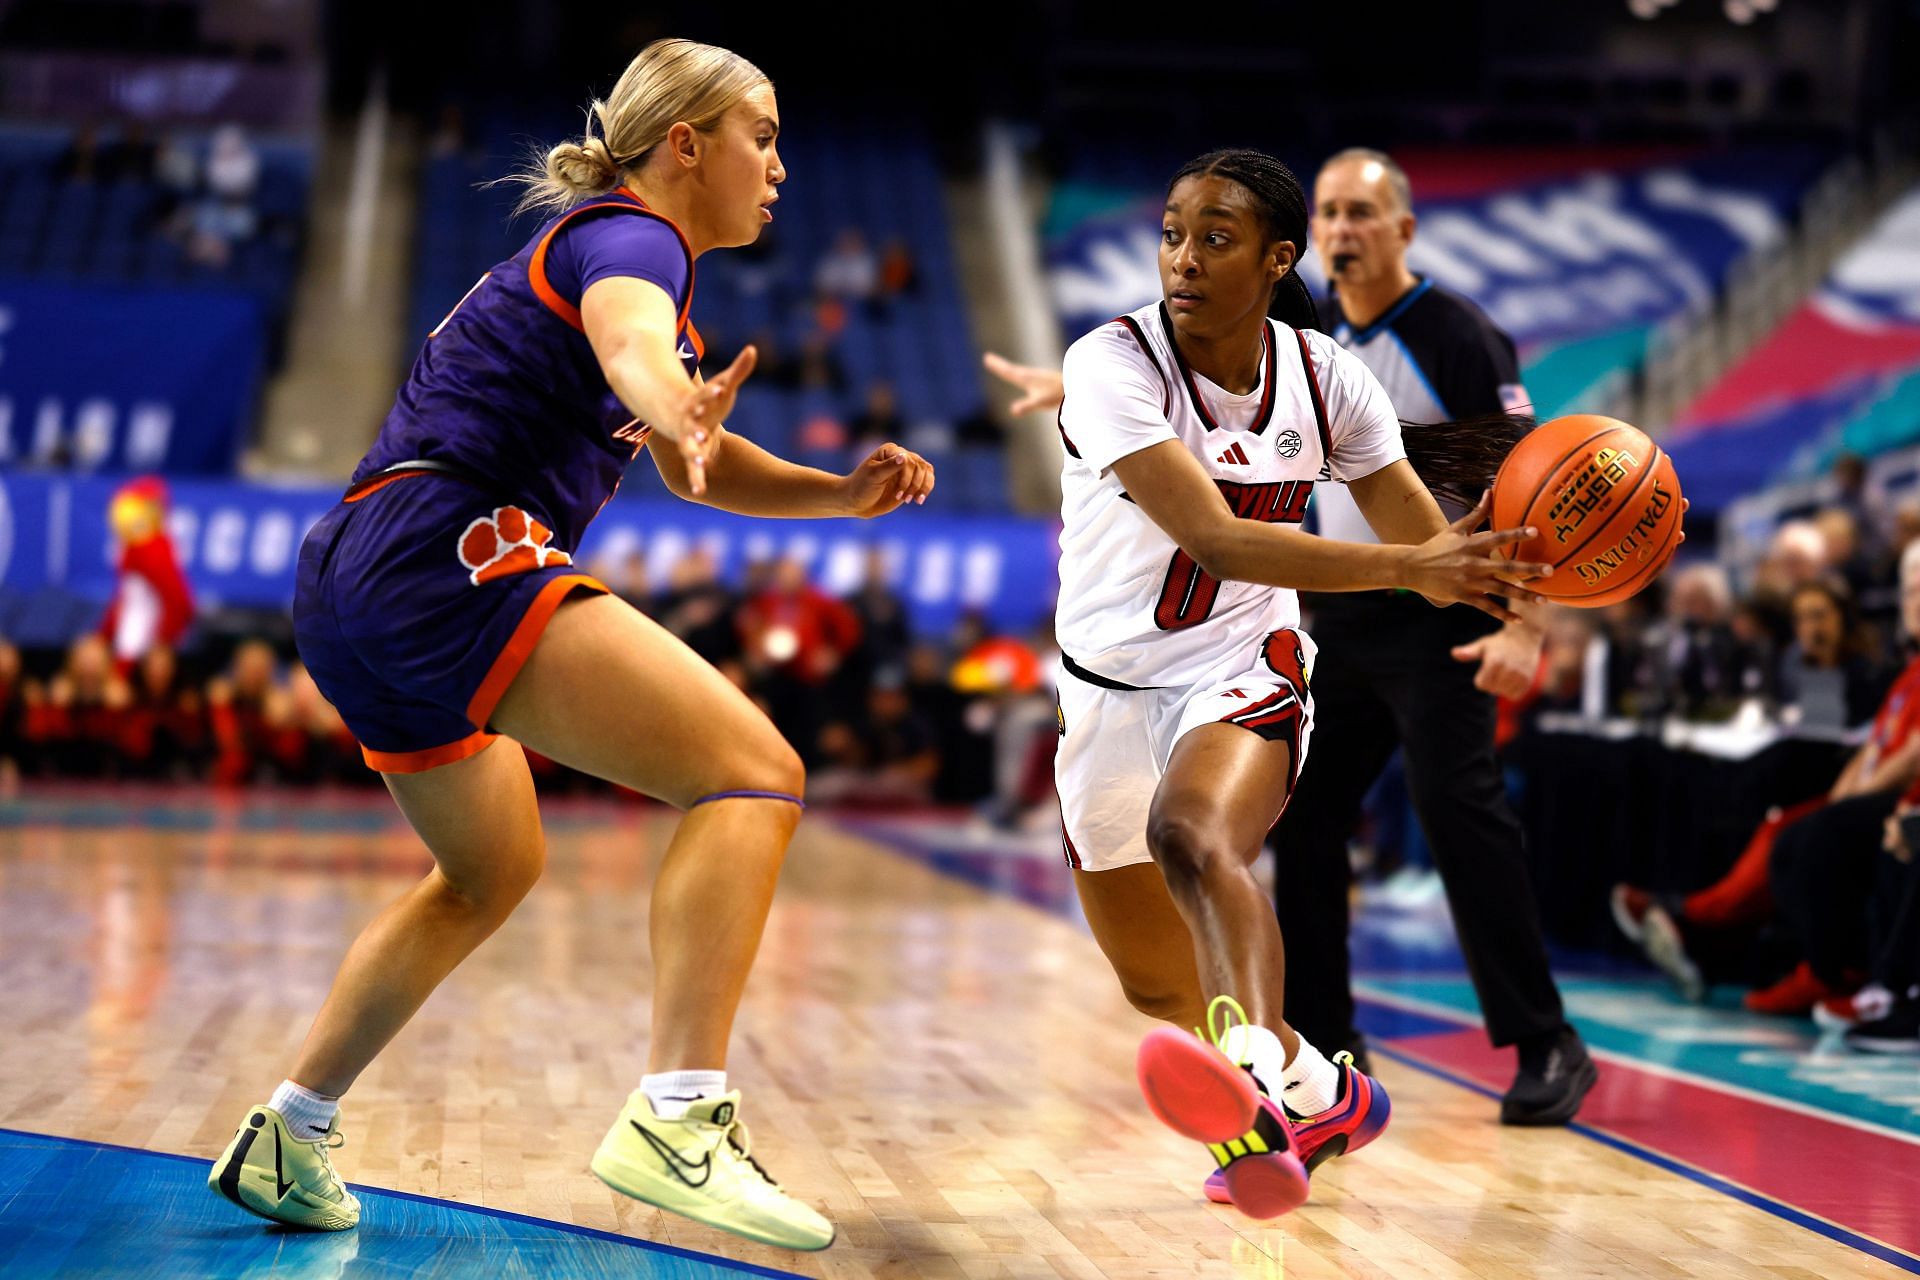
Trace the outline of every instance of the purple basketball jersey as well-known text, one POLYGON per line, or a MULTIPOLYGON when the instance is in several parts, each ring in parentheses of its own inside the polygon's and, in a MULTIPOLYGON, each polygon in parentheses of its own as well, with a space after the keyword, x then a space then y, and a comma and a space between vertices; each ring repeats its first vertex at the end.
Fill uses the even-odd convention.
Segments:
MULTIPOLYGON (((613 394, 585 335, 576 298, 563 297, 548 278, 547 259, 561 228, 587 218, 640 217, 656 220, 673 234, 661 239, 663 253, 684 256, 685 296, 675 299, 679 313, 678 352, 691 376, 705 350, 689 319, 693 288, 693 253, 680 229, 624 188, 584 202, 547 222, 520 252, 482 277, 424 344, 374 444, 353 475, 356 484, 397 463, 423 459, 450 464, 514 498, 552 531, 554 546, 571 553, 588 524, 613 493, 650 432, 613 394)), ((681 264, 676 261, 660 273, 678 279, 681 264)))

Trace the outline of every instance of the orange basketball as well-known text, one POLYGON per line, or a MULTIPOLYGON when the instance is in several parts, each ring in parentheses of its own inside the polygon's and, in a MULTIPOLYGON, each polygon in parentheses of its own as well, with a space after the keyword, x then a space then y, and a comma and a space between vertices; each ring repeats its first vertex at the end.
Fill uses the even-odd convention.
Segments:
POLYGON ((1554 419, 1532 430, 1509 454, 1494 481, 1491 528, 1537 527, 1538 537, 1506 549, 1508 557, 1554 565, 1553 574, 1526 584, 1532 591, 1566 605, 1588 608, 1613 604, 1637 593, 1661 573, 1681 541, 1683 499, 1671 459, 1638 428, 1605 416, 1579 414, 1554 419))

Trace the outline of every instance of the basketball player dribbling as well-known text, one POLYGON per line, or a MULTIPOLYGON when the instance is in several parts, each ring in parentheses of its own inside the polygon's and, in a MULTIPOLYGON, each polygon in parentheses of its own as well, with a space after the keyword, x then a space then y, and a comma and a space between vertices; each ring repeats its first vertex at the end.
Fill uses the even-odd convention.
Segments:
POLYGON ((1310 1169, 1376 1138, 1390 1115, 1387 1094, 1343 1053, 1331 1062, 1283 1020, 1284 951, 1274 912, 1250 869, 1296 780, 1311 738, 1313 643, 1300 628, 1296 590, 1348 591, 1397 586, 1511 617, 1501 598, 1531 599, 1516 583, 1544 575, 1548 566, 1490 560, 1493 550, 1522 541, 1531 531, 1471 532, 1486 518, 1487 502, 1451 526, 1407 459, 1395 413, 1372 373, 1313 326, 1313 301, 1293 269, 1308 240, 1306 196, 1286 166, 1259 152, 1233 149, 1200 156, 1177 173, 1167 193, 1159 260, 1164 299, 1085 335, 1068 350, 1059 422, 1065 449, 1058 633, 1064 661, 1057 777, 1067 854, 1091 928, 1135 1007, 1184 1029, 1204 1024, 1214 1044, 1169 1026, 1150 1032, 1139 1052, 1140 1082, 1152 1110, 1175 1130, 1208 1144, 1218 1166, 1206 1192, 1259 1219, 1277 1216, 1306 1199, 1310 1169), (1297 527, 1320 480, 1344 481, 1382 543, 1367 545, 1316 538, 1297 527), (1268 321, 1270 304, 1297 323, 1268 321))
POLYGON ((361 1208, 329 1163, 339 1139, 338 1099, 452 969, 501 924, 541 873, 545 843, 522 743, 559 762, 664 800, 685 811, 656 873, 649 930, 656 973, 648 1068, 591 1160, 593 1171, 618 1192, 767 1244, 813 1250, 832 1243, 833 1224, 779 1188, 755 1160, 724 1070, 730 1029, 803 800, 800 758, 744 694, 674 637, 571 565, 571 552, 644 443, 674 493, 731 511, 767 516, 879 516, 932 490, 932 467, 915 455, 885 444, 845 478, 779 461, 721 426, 755 360, 752 347, 708 382, 697 374, 702 343, 688 319, 697 256, 757 239, 787 175, 777 155, 778 113, 770 81, 736 53, 673 39, 647 46, 593 112, 601 131, 549 151, 523 203, 556 212, 521 252, 483 277, 429 338, 343 501, 318 522, 301 549, 294 615, 300 655, 435 858, 435 869, 359 934, 285 1082, 247 1115, 208 1178, 214 1191, 269 1220, 331 1231, 356 1226, 361 1208))

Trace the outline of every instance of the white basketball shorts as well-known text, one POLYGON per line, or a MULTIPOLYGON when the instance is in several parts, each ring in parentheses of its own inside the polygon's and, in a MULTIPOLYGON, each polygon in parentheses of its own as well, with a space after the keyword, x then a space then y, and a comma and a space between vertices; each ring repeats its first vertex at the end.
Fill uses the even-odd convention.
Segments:
POLYGON ((1267 739, 1287 742, 1292 752, 1289 794, 1306 757, 1311 729, 1309 671, 1317 648, 1302 629, 1287 628, 1270 633, 1257 645, 1223 660, 1217 670, 1190 686, 1142 689, 1107 687, 1072 663, 1062 678, 1059 693, 1060 740, 1054 766, 1063 822, 1063 852, 1070 866, 1083 871, 1103 870, 1152 861, 1145 837, 1151 801, 1178 740, 1198 725, 1217 722, 1238 725, 1267 739))

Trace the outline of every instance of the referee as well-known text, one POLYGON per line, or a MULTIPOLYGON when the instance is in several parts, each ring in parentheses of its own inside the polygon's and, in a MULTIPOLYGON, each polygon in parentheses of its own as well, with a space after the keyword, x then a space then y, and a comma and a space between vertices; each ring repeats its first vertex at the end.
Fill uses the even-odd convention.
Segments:
MULTIPOLYGON (((1365 1049, 1355 1026, 1348 953, 1350 866, 1346 847, 1364 796, 1398 746, 1403 752, 1409 790, 1446 892, 1462 951, 1494 1046, 1518 1046, 1519 1070, 1500 1107, 1502 1123, 1542 1125, 1569 1122, 1598 1075, 1581 1039, 1567 1022, 1550 970, 1525 859, 1522 830, 1508 803, 1494 744, 1496 693, 1522 693, 1532 677, 1541 647, 1538 628, 1498 624, 1481 611, 1459 606, 1437 609, 1409 592, 1367 592, 1310 597, 1311 632, 1320 647, 1312 678, 1314 741, 1296 791, 1272 838, 1279 857, 1277 911, 1290 954, 1312 959, 1286 967, 1286 1019, 1314 1044, 1365 1049)), ((1388 155, 1352 148, 1328 159, 1315 180, 1312 235, 1335 291, 1325 327, 1376 374, 1403 422, 1430 423, 1526 409, 1514 345, 1472 302, 1410 272, 1405 259, 1416 225, 1407 175, 1388 155)), ((1378 541, 1343 486, 1322 483, 1313 496, 1320 534, 1347 541, 1378 541)))

